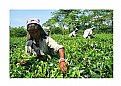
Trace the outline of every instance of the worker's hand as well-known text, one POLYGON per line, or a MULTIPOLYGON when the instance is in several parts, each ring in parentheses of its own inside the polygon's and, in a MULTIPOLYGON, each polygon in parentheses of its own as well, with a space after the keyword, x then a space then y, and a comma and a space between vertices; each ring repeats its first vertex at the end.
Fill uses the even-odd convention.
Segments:
POLYGON ((60 59, 59 65, 60 63, 60 68, 63 74, 65 74, 67 70, 67 65, 64 59, 62 59, 61 61, 60 59))

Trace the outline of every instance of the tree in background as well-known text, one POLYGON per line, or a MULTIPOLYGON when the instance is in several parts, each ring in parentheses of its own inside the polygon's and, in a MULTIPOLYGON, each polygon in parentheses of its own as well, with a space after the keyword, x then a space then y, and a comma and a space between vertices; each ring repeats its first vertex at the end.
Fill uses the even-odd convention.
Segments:
POLYGON ((47 21, 43 24, 45 25, 53 27, 53 28, 58 27, 62 28, 64 31, 65 33, 65 28, 67 28, 69 33, 76 28, 78 28, 80 30, 84 30, 91 27, 95 27, 96 29, 95 28, 96 33, 113 33, 113 10, 81 10, 77 9, 79 10, 71 9, 64 10, 60 9, 62 10, 58 10, 52 13, 53 17, 52 17, 47 21))
MULTIPOLYGON (((75 28, 79 29, 79 32, 83 32, 84 30, 88 28, 95 27, 96 29, 94 30, 96 34, 97 33, 113 33, 113 10, 82 10, 76 9, 78 10, 72 9, 62 9, 58 10, 54 12, 52 12, 52 17, 46 21, 43 25, 43 26, 47 27, 51 27, 49 28, 50 30, 50 35, 51 33, 54 34, 67 34, 74 30, 75 28)), ((22 26, 17 28, 10 27, 10 36, 13 37, 13 36, 20 37, 26 36, 26 31, 24 27, 22 26)))

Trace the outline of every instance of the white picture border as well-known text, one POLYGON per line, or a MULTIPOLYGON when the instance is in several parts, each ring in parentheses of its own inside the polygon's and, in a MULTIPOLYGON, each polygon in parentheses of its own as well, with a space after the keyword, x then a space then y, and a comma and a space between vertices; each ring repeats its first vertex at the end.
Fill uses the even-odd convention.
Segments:
POLYGON ((63 86, 83 86, 81 85, 88 86, 110 86, 118 86, 121 84, 119 80, 121 80, 121 43, 121 25, 120 27, 121 21, 121 16, 120 18, 121 13, 121 9, 119 8, 121 5, 119 1, 121 0, 1 0, 0 3, 0 86, 33 86, 37 85, 42 86, 42 85, 47 86, 58 86, 56 85, 63 86), (9 10, 11 9, 51 9, 112 9, 114 12, 114 19, 113 38, 114 50, 113 54, 114 62, 114 70, 113 68, 114 73, 114 77, 109 79, 108 78, 96 79, 81 79, 77 78, 65 79, 46 79, 42 78, 32 79, 17 78, 11 79, 9 77, 9 47, 10 43, 9 36, 9 21, 10 23, 9 16, 9 10))

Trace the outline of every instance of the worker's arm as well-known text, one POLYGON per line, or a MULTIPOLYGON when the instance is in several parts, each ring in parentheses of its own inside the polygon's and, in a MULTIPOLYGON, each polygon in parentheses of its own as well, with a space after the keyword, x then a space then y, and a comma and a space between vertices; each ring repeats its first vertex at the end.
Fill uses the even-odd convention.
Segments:
POLYGON ((62 48, 59 49, 60 61, 59 59, 60 68, 63 74, 65 74, 67 69, 67 65, 64 58, 64 49, 62 48))

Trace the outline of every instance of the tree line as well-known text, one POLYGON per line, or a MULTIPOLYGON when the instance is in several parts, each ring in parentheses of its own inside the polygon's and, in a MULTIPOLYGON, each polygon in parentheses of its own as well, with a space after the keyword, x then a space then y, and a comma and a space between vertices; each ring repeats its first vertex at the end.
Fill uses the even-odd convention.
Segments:
MULTIPOLYGON (((106 10, 102 9, 98 10, 83 10, 75 9, 77 10, 73 9, 59 9, 61 10, 57 10, 51 13, 52 15, 52 17, 45 22, 42 26, 49 27, 50 29, 51 34, 67 34, 74 30, 76 28, 80 30, 80 32, 82 32, 86 29, 88 28, 95 27, 96 29, 95 28, 95 33, 113 33, 113 10, 108 10, 110 9, 106 10)), ((10 36, 22 37, 26 35, 26 29, 22 26, 20 27, 14 27, 16 28, 10 27, 10 36)))
POLYGON ((78 10, 80 9, 76 10, 72 9, 66 10, 61 9, 59 10, 58 10, 54 12, 52 12, 52 17, 42 25, 52 28, 50 29, 53 29, 58 27, 66 31, 67 28, 69 33, 74 29, 76 28, 80 30, 84 30, 88 28, 95 27, 96 29, 96 31, 95 29, 96 33, 113 33, 113 10, 78 10))

